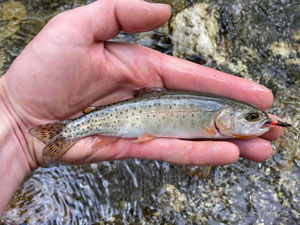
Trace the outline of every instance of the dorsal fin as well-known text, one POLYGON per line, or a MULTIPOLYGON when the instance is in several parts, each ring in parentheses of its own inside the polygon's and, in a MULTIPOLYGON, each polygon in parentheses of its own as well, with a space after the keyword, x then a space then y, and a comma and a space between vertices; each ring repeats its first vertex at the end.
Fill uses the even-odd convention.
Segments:
POLYGON ((134 91, 134 97, 140 97, 146 94, 154 92, 158 92, 161 91, 166 90, 165 88, 153 87, 145 87, 138 89, 134 91))
POLYGON ((83 112, 84 114, 88 114, 89 113, 97 108, 97 106, 89 106, 85 108, 84 107, 83 112))

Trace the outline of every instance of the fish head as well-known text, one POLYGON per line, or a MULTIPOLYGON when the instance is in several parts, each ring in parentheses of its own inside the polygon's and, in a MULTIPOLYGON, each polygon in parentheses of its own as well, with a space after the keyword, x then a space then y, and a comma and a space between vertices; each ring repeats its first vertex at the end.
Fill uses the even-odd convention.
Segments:
POLYGON ((246 139, 256 137, 261 135, 267 132, 270 128, 266 125, 270 120, 270 119, 267 113, 255 107, 249 106, 241 108, 227 108, 220 110, 218 114, 215 119, 215 124, 216 128, 223 137, 230 138, 235 138, 246 139))

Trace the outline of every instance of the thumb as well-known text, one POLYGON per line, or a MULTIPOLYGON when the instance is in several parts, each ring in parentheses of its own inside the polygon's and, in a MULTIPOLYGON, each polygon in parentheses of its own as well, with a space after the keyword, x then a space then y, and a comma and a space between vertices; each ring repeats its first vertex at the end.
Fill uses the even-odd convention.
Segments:
POLYGON ((99 0, 84 7, 81 7, 70 11, 75 16, 80 19, 79 23, 82 23, 82 28, 88 26, 91 30, 95 40, 102 41, 107 40, 117 35, 122 30, 129 33, 151 30, 164 24, 169 19, 171 12, 170 6, 165 4, 149 3, 142 0, 99 0))

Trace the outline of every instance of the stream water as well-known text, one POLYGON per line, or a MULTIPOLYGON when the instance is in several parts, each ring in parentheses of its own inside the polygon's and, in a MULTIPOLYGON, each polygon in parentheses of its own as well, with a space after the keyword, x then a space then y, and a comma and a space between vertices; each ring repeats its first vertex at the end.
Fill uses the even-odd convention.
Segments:
MULTIPOLYGON (((204 179, 188 176, 181 167, 162 162, 139 160, 126 160, 110 162, 103 162, 86 166, 73 166, 58 164, 35 170, 16 193, 0 220, 4 224, 300 224, 300 144, 299 140, 300 122, 300 0, 240 0, 186 1, 174 0, 156 1, 172 5, 173 18, 184 9, 202 1, 217 12, 216 20, 218 24, 217 45, 222 45, 226 62, 221 63, 217 60, 209 60, 196 52, 186 57, 190 60, 253 80, 269 87, 274 92, 275 100, 270 112, 283 117, 287 108, 293 124, 292 128, 286 130, 283 136, 273 143, 273 156, 265 163, 256 163, 241 159, 231 165, 212 168, 209 176, 204 179)), ((4 74, 13 60, 46 23, 51 18, 60 12, 91 2, 80 0, 48 0, 28 1, 0 0, 0 74, 4 74)), ((174 54, 176 41, 175 28, 168 25, 154 31, 130 35, 122 33, 114 40, 138 43, 168 54, 174 54)), ((186 54, 176 53, 181 58, 186 54)))

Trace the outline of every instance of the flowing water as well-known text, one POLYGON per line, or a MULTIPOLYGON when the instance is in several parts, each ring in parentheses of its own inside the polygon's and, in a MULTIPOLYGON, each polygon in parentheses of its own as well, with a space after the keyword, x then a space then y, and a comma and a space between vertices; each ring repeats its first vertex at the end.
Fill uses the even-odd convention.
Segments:
MULTIPOLYGON (((215 0, 205 2, 213 11, 218 25, 217 46, 222 46, 221 58, 227 60, 219 61, 217 55, 204 57, 196 53, 186 56, 190 60, 253 80, 267 86, 273 91, 275 99, 271 112, 283 117, 287 108, 294 127, 286 130, 283 136, 273 143, 273 156, 265 163, 256 163, 241 159, 231 165, 214 167, 207 178, 203 179, 188 176, 181 167, 162 162, 139 160, 126 160, 111 162, 105 162, 84 166, 73 166, 58 164, 36 170, 24 183, 21 189, 17 191, 0 220, 4 224, 297 224, 300 219, 300 144, 299 140, 300 122, 300 0, 249 0, 228 0, 215 0)), ((28 1, 0 0, 0 74, 4 74, 13 60, 25 46, 53 16, 60 12, 91 2, 80 0, 48 0, 28 1)), ((114 40, 132 42, 144 45, 165 53, 184 57, 185 53, 177 52, 179 40, 176 40, 176 31, 173 25, 168 24, 161 28, 150 32, 129 35, 122 33, 114 40)), ((185 8, 202 1, 159 0, 173 6, 173 17, 185 8)))

